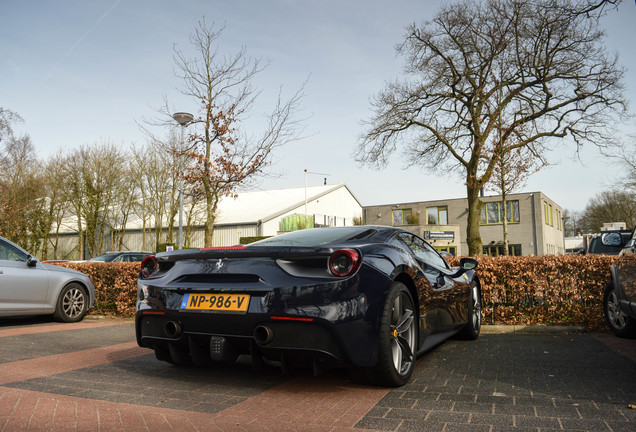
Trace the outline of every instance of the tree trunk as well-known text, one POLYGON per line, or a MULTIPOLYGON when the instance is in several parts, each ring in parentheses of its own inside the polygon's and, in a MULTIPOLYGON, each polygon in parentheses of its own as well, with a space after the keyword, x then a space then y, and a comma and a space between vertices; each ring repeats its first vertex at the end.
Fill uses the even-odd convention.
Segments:
POLYGON ((208 202, 207 208, 207 212, 205 224, 205 228, 204 247, 212 247, 212 242, 214 229, 215 215, 215 205, 210 202, 208 202))
POLYGON ((470 256, 478 256, 482 254, 482 241, 480 235, 480 223, 482 202, 479 198, 479 192, 480 190, 476 183, 467 182, 468 213, 467 234, 467 240, 470 256))
POLYGON ((504 256, 509 256, 508 234, 507 215, 508 217, 507 200, 506 201, 507 193, 507 189, 506 178, 508 174, 506 170, 506 165, 504 162, 504 155, 501 155, 500 161, 501 165, 500 169, 501 179, 500 187, 502 196, 503 216, 502 224, 503 234, 504 256))
POLYGON ((504 252, 504 256, 508 256, 509 254, 508 228, 507 219, 508 214, 507 209, 507 204, 506 195, 504 192, 502 195, 503 215, 503 219, 502 223, 503 229, 503 238, 504 252))

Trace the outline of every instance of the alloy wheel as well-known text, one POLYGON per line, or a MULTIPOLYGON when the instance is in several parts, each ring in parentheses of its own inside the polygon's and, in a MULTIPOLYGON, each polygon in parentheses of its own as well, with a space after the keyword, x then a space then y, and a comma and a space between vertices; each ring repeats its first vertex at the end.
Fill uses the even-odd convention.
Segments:
POLYGON ((85 306, 85 297, 83 292, 78 288, 75 287, 68 290, 64 295, 62 302, 62 307, 64 314, 68 317, 72 319, 76 318, 82 314, 84 310, 85 306))
POLYGON ((472 323, 475 330, 479 332, 481 325, 481 307, 479 291, 476 285, 472 289, 472 299, 473 303, 472 308, 472 323))
POLYGON ((607 305, 607 311, 608 319, 613 326, 617 329, 623 329, 627 324, 627 317, 624 313, 620 308, 616 294, 617 293, 613 290, 608 294, 607 305))
POLYGON ((415 328, 416 321, 413 312, 413 306, 411 300, 406 294, 402 292, 395 299, 393 303, 391 318, 391 350, 393 363, 397 372, 401 375, 408 373, 414 360, 415 342, 416 329, 415 328))

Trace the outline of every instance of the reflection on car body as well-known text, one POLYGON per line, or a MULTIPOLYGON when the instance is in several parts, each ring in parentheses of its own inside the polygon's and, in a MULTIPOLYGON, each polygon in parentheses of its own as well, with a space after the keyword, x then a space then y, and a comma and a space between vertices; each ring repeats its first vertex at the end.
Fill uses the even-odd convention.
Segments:
POLYGON ((405 384, 411 376, 416 357, 456 334, 466 339, 477 339, 481 325, 481 295, 475 260, 464 257, 454 269, 424 240, 403 229, 383 226, 357 226, 304 230, 280 235, 245 246, 186 250, 162 253, 144 260, 138 283, 138 297, 135 320, 138 345, 154 349, 157 358, 171 363, 208 365, 216 361, 233 361, 241 354, 251 355, 255 363, 277 361, 283 368, 297 364, 311 366, 316 373, 327 367, 348 366, 357 380, 396 387, 405 384))

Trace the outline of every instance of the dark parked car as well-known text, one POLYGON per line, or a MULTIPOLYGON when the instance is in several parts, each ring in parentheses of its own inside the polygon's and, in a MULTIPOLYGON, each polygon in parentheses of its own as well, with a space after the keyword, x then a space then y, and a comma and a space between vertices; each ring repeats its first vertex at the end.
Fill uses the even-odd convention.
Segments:
POLYGON ((140 262, 148 256, 153 254, 150 252, 132 252, 129 251, 125 252, 109 252, 92 258, 87 261, 89 262, 140 262))
POLYGON ((461 259, 459 267, 451 268, 435 249, 414 234, 398 228, 382 226, 356 226, 304 230, 280 235, 244 246, 182 250, 162 253, 144 260, 138 282, 138 299, 136 309, 136 332, 138 345, 154 349, 157 358, 174 364, 210 365, 215 361, 233 361, 241 354, 251 355, 255 365, 275 362, 284 368, 293 365, 313 366, 315 374, 328 367, 349 366, 355 378, 380 385, 397 386, 405 384, 411 376, 416 357, 454 335, 467 339, 477 339, 481 325, 480 283, 474 271, 478 261, 468 258, 461 259))
POLYGON ((42 263, 17 245, 4 238, 0 237, 0 317, 53 314, 54 318, 59 321, 72 322, 80 321, 94 304, 95 298, 95 288, 89 277, 82 273, 70 269, 42 263))
POLYGON ((587 252, 589 254, 596 254, 619 255, 622 249, 632 236, 632 232, 628 230, 621 230, 619 231, 607 231, 603 233, 593 235, 589 241, 587 252), (621 237, 619 242, 617 236, 613 236, 613 244, 608 244, 602 240, 609 233, 617 233, 621 237))
MULTIPOLYGON (((612 280, 605 289, 603 301, 605 317, 610 328, 618 337, 636 338, 636 227, 629 240, 620 251, 618 262, 611 267, 612 280)), ((623 242, 618 233, 611 233, 603 237, 603 243, 609 246, 615 246, 623 242)))

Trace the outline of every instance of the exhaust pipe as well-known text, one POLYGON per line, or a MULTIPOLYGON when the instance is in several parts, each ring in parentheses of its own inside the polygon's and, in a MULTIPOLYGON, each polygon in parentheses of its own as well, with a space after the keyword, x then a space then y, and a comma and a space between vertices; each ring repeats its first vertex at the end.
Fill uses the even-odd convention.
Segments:
POLYGON ((173 321, 169 321, 165 323, 164 328, 164 332, 167 336, 172 338, 179 337, 180 337, 183 332, 183 330, 179 322, 173 321))
POLYGON ((272 329, 264 325, 260 325, 255 328, 254 333, 254 338, 256 343, 261 346, 265 346, 272 342, 274 335, 272 329))

